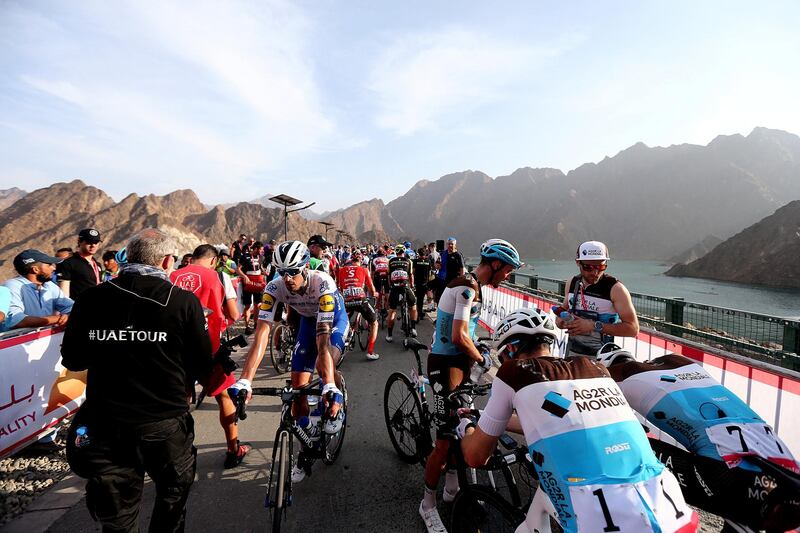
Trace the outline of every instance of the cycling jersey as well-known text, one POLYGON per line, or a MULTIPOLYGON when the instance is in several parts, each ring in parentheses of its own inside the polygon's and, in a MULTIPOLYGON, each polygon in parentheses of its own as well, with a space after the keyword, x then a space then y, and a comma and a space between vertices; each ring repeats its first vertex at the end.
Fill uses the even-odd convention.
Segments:
POLYGON ((709 375, 702 366, 683 356, 669 354, 645 363, 633 362, 612 366, 610 371, 633 408, 658 428, 671 436, 689 451, 702 456, 726 462, 728 466, 760 471, 757 467, 741 460, 748 455, 758 455, 772 462, 800 473, 800 467, 786 446, 778 437, 770 426, 739 398, 709 375))
POLYGON ((454 278, 443 292, 438 305, 435 331, 433 343, 431 349, 431 354, 446 355, 457 355, 463 352, 452 342, 453 320, 459 320, 468 322, 468 331, 470 338, 474 338, 476 328, 480 314, 480 288, 474 277, 470 274, 454 278))
MULTIPOLYGON (((610 298, 611 289, 619 280, 609 275, 603 275, 597 283, 587 286, 583 281, 581 276, 576 276, 571 279, 569 284, 568 295, 569 310, 577 316, 594 321, 599 321, 612 324, 621 322, 610 298)), ((592 332, 586 335, 571 335, 569 348, 571 352, 587 355, 594 355, 606 343, 613 341, 613 336, 602 334, 598 332, 592 332)))
POLYGON ((404 287, 410 284, 412 273, 412 263, 407 257, 394 257, 389 260, 388 265, 388 272, 390 283, 393 287, 404 287))
MULTIPOLYGON (((493 383, 491 395, 478 424, 487 435, 499 436, 504 432, 513 411, 517 413, 540 484, 549 498, 565 532, 614 531, 625 533, 644 532, 694 532, 699 518, 686 504, 677 480, 655 457, 643 430, 617 384, 611 379, 604 367, 585 357, 556 358, 540 357, 507 361, 502 365, 493 383)), ((525 524, 541 523, 533 507, 525 524)))
POLYGON ((363 266, 357 265, 346 265, 339 268, 337 280, 339 288, 346 302, 355 301, 360 301, 367 297, 364 288, 368 274, 367 270, 363 266))

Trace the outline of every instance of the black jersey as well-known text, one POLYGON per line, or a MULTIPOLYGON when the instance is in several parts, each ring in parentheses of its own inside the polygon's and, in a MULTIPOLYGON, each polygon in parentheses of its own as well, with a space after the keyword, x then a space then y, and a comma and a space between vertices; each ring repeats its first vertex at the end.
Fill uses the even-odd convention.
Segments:
POLYGON ((390 259, 388 267, 389 279, 392 286, 397 287, 402 287, 410 285, 413 269, 411 260, 404 256, 395 256, 390 259))
POLYGON ((196 380, 210 372, 212 363, 211 343, 201 304, 195 295, 173 285, 168 281, 152 275, 122 274, 118 278, 87 290, 73 308, 64 335, 61 349, 63 365, 73 371, 88 370, 86 397, 94 412, 103 418, 130 424, 139 424, 176 417, 188 411, 187 394, 196 380))

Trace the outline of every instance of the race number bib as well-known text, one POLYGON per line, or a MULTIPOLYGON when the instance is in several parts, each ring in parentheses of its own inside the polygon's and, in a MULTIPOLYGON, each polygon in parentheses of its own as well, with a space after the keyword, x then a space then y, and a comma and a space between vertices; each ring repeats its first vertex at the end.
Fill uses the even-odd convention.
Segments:
POLYGON ((759 456, 798 472, 798 465, 783 442, 779 439, 770 426, 763 423, 723 423, 705 429, 711 443, 715 445, 720 456, 727 464, 731 468, 738 466, 744 457, 751 455, 759 456))
POLYGON ((390 278, 393 283, 407 282, 408 278, 408 272, 405 270, 395 270, 391 272, 390 278))
POLYGON ((348 287, 343 290, 343 296, 348 300, 363 299, 365 293, 364 292, 363 287, 348 287))

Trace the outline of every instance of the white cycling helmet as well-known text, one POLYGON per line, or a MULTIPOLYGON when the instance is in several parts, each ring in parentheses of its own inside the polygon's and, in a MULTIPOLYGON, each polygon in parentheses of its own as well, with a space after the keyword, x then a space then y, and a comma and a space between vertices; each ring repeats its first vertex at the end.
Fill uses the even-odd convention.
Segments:
POLYGON ((542 336, 551 343, 557 341, 556 326, 549 314, 536 308, 531 308, 520 308, 510 313, 497 325, 493 337, 494 346, 499 356, 505 351, 506 346, 509 342, 516 341, 515 336, 542 336))
POLYGON ((614 343, 605 343, 598 351, 596 355, 596 361, 607 367, 609 367, 616 363, 631 361, 636 360, 629 351, 623 349, 614 343))
POLYGON ((277 269, 286 269, 297 268, 301 269, 307 266, 310 260, 310 253, 308 247, 303 243, 299 241, 287 241, 280 243, 273 254, 272 263, 277 269))

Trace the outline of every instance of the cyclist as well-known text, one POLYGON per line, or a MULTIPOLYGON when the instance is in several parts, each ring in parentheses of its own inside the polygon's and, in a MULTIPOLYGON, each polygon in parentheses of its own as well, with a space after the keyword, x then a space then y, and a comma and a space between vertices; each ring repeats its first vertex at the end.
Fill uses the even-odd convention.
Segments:
MULTIPOLYGON (((487 349, 480 351, 473 341, 481 307, 480 286, 488 284, 495 288, 510 275, 513 270, 522 266, 518 252, 509 242, 499 239, 490 239, 480 246, 480 262, 473 274, 465 273, 452 280, 445 289, 439 302, 434 338, 427 363, 428 375, 434 394, 433 405, 438 407, 444 404, 441 398, 469 380, 472 365, 478 364, 485 373, 493 366, 487 349)), ((424 495, 419 511, 429 532, 445 531, 436 508, 436 490, 441 476, 447 465, 452 428, 445 426, 450 414, 436 410, 435 417, 438 426, 434 449, 426 461, 424 495)), ((447 472, 443 498, 447 502, 453 501, 458 490, 458 482, 454 471, 447 472)))
POLYGON ((685 503, 678 480, 658 460, 649 445, 645 432, 617 386, 603 367, 587 357, 552 358, 551 349, 556 339, 556 327, 548 314, 535 308, 521 308, 507 315, 497 326, 493 340, 502 363, 492 385, 491 396, 477 423, 463 418, 456 432, 463 436, 462 448, 466 462, 471 466, 483 465, 495 449, 499 437, 509 427, 523 431, 540 484, 525 520, 516 532, 549 531, 549 515, 556 518, 566 533, 595 531, 644 532, 693 532, 698 527, 698 516, 685 503))
POLYGON ((377 307, 382 314, 386 317, 387 301, 389 290, 388 268, 389 260, 383 247, 379 247, 376 255, 372 261, 371 268, 373 284, 377 293, 376 297, 377 307))
POLYGON ((402 243, 395 246, 395 257, 390 258, 388 265, 390 289, 388 298, 389 310, 386 341, 393 342, 392 333, 400 294, 405 293, 406 304, 411 323, 410 335, 414 338, 418 335, 414 326, 417 320, 416 299, 414 293, 413 266, 411 262, 405 255, 405 247, 402 243))
POLYGON ((370 333, 366 356, 370 360, 378 360, 380 356, 373 351, 378 332, 378 327, 375 309, 367 298, 367 293, 373 297, 375 293, 375 288, 367 270, 362 264, 363 255, 360 249, 356 248, 353 253, 349 262, 339 268, 337 281, 339 289, 343 295, 348 315, 354 311, 360 311, 361 315, 367 320, 370 326, 370 333), (366 294, 364 290, 365 284, 367 288, 366 294))
MULTIPOLYGON (((329 417, 324 426, 324 432, 334 434, 341 429, 343 422, 341 410, 343 398, 340 388, 340 378, 334 367, 341 356, 349 326, 342 296, 337 290, 333 279, 325 272, 308 270, 310 255, 307 246, 298 241, 286 241, 279 245, 273 255, 273 264, 276 268, 279 278, 270 282, 262 295, 255 335, 247 355, 241 377, 230 389, 234 397, 242 390, 246 391, 248 402, 252 392, 252 383, 267 346, 271 327, 281 317, 276 317, 276 303, 281 302, 289 306, 300 315, 301 319, 291 366, 291 385, 296 388, 309 384, 315 368, 323 383, 323 397, 327 405, 329 417)), ((303 421, 304 428, 312 438, 320 438, 308 419, 309 411, 307 397, 301 396, 292 406, 292 414, 303 421)), ((310 465, 302 449, 292 473, 293 482, 300 482, 310 471, 310 465)))
POLYGON ((558 327, 567 329, 569 334, 568 350, 570 355, 580 355, 593 356, 606 343, 613 341, 614 336, 635 337, 640 330, 637 315, 627 288, 614 277, 605 273, 610 258, 607 246, 600 241, 586 241, 579 246, 576 253, 576 264, 579 269, 579 274, 566 281, 567 288, 562 307, 576 317, 568 323, 558 317, 556 321, 558 327))
POLYGON ((402 244, 405 248, 405 253, 408 258, 412 260, 416 258, 416 253, 412 247, 412 243, 410 241, 406 241, 402 244))
POLYGON ((780 469, 772 473, 771 463, 800 474, 798 462, 769 425, 733 393, 710 376, 702 366, 683 356, 670 354, 645 362, 637 362, 630 353, 610 343, 597 356, 598 361, 607 366, 611 375, 618 383, 630 405, 656 427, 676 440, 685 450, 654 438, 650 439, 651 445, 661 461, 668 466, 681 481, 688 503, 723 517, 726 521, 725 531, 787 531, 800 527, 800 495, 795 484, 793 489, 783 486, 780 469), (752 456, 768 462, 765 466, 752 456))

